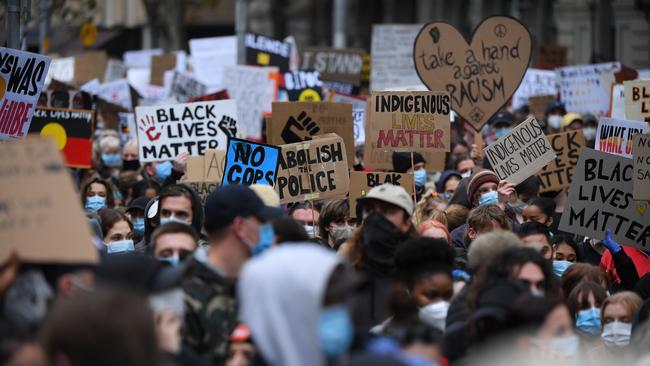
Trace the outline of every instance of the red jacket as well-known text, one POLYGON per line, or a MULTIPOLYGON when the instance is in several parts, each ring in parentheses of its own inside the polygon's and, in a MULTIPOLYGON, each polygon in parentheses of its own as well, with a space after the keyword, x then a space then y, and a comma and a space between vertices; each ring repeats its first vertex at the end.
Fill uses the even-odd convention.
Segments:
MULTIPOLYGON (((650 257, 644 252, 638 249, 622 245, 623 250, 632 261, 640 278, 641 277, 650 271, 650 257)), ((621 280, 617 273, 615 266, 615 260, 612 256, 609 250, 606 250, 601 259, 599 266, 606 271, 610 278, 617 284, 621 282, 621 280)))

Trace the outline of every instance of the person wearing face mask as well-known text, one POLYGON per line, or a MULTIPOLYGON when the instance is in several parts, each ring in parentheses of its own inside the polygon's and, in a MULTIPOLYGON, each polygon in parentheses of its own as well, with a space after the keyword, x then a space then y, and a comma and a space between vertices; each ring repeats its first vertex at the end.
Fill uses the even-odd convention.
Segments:
POLYGON ((606 291, 598 284, 591 281, 584 281, 576 286, 567 297, 566 302, 569 308, 571 314, 575 321, 576 328, 579 335, 587 342, 591 341, 596 337, 600 335, 602 329, 601 324, 601 307, 607 296, 606 291))
POLYGON ((109 185, 104 181, 98 178, 95 178, 84 184, 81 190, 81 200, 85 210, 88 212, 95 213, 104 208, 113 208, 114 204, 112 191, 109 185))
MULTIPOLYGON (((162 189, 159 197, 159 204, 156 209, 156 216, 159 220, 153 220, 149 223, 156 226, 171 222, 177 222, 192 226, 196 233, 201 233, 204 215, 200 198, 197 192, 189 186, 184 184, 173 184, 167 186, 162 189)), ((149 243, 149 238, 155 227, 152 227, 149 231, 145 230, 145 235, 146 243, 149 243)), ((203 246, 208 244, 203 238, 199 238, 199 245, 203 246)))
POLYGON ((598 121, 597 117, 592 114, 588 113, 583 115, 583 126, 582 131, 584 136, 585 142, 585 146, 590 148, 594 148, 595 144, 598 121))
POLYGON ((135 249, 134 243, 132 238, 133 232, 133 227, 127 216, 119 211, 112 209, 104 209, 99 212, 104 245, 106 246, 106 252, 109 254, 120 254, 134 251, 135 249))
POLYGON ((140 167, 139 155, 138 146, 137 140, 131 139, 124 144, 122 151, 122 171, 138 171, 140 167))
POLYGON ((633 317, 638 308, 642 305, 643 301, 636 293, 629 291, 624 291, 612 295, 603 302, 601 314, 601 323, 603 327, 601 338, 604 344, 610 348, 615 347, 625 347, 629 345, 632 331, 632 323, 633 317))
POLYGON ((444 200, 449 200, 456 190, 462 178, 463 178, 460 172, 455 170, 444 170, 441 174, 436 184, 436 191, 446 199, 444 200))
POLYGON ((299 202, 291 206, 289 213, 290 217, 297 221, 298 223, 302 224, 309 237, 313 239, 316 237, 316 228, 320 215, 318 207, 311 202, 305 202, 299 202))
POLYGON ((550 229, 553 225, 554 221, 554 216, 556 204, 553 200, 545 197, 533 197, 528 201, 527 205, 523 208, 522 213, 523 222, 529 222, 534 221, 544 225, 550 229))
POLYGON ((235 286, 243 265, 252 256, 260 254, 272 245, 274 238, 273 228, 269 221, 284 215, 283 209, 267 206, 250 188, 240 185, 230 185, 220 187, 211 192, 207 198, 204 207, 205 215, 204 230, 207 235, 209 246, 200 248, 187 260, 182 285, 185 294, 187 307, 182 337, 184 346, 209 360, 211 364, 223 364, 228 356, 227 349, 228 339, 238 322, 237 315, 237 302, 235 296, 235 286))
POLYGON ((145 210, 150 200, 149 198, 143 196, 135 199, 130 203, 126 210, 126 213, 133 225, 133 238, 134 242, 138 243, 144 238, 145 226, 145 210))
POLYGON ((511 132, 515 117, 512 114, 505 110, 501 110, 494 115, 489 122, 490 129, 494 134, 489 134, 485 138, 485 143, 489 144, 507 135, 511 132))
POLYGON ((583 127, 583 121, 581 116, 577 113, 566 113, 563 117, 562 125, 564 132, 571 131, 581 130, 583 127))
POLYGON ((416 189, 416 201, 419 201, 425 190, 425 186, 428 180, 428 176, 425 168, 426 162, 423 156, 419 152, 414 152, 411 159, 411 152, 393 152, 392 157, 393 171, 399 173, 413 173, 415 187, 416 189))
POLYGON ((562 128, 563 116, 567 113, 564 104, 559 101, 554 100, 549 102, 546 108, 545 116, 546 124, 546 135, 562 132, 562 128))
POLYGON ((337 250, 342 243, 346 241, 356 227, 355 220, 350 218, 350 213, 349 204, 347 199, 328 201, 323 207, 319 216, 318 225, 318 243, 327 248, 337 250))
POLYGON ((94 148, 95 155, 93 164, 97 172, 102 179, 116 178, 122 165, 122 161, 120 147, 120 143, 119 139, 114 131, 106 132, 104 133, 95 141, 94 148))
POLYGON ((178 266, 188 258, 197 249, 198 236, 192 227, 185 224, 174 222, 169 222, 158 227, 153 233, 151 240, 151 250, 155 259, 167 262, 173 266, 178 266))

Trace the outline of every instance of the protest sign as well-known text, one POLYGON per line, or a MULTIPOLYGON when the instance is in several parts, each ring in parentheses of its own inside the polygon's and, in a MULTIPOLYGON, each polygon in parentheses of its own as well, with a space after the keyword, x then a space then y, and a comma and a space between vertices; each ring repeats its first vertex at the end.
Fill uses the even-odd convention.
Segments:
POLYGON ((334 134, 316 136, 313 140, 284 145, 282 145, 279 160, 279 170, 277 176, 275 188, 279 195, 281 203, 288 203, 297 201, 338 198, 346 195, 349 187, 348 161, 345 144, 342 138, 334 134))
POLYGON ((352 104, 352 109, 365 109, 367 104, 367 98, 363 96, 357 96, 340 93, 332 92, 334 93, 329 93, 329 97, 328 97, 327 101, 331 102, 340 103, 345 103, 352 104))
POLYGON ((22 263, 43 263, 86 264, 97 263, 99 255, 97 250, 92 244, 92 238, 87 220, 82 210, 78 194, 74 189, 69 172, 65 167, 54 143, 48 139, 28 138, 23 141, 13 141, 0 144, 0 154, 3 158, 0 162, 0 184, 3 188, 0 193, 0 262, 5 263, 14 252, 22 263))
POLYGON ((350 104, 321 102, 277 102, 272 104, 272 122, 267 127, 267 139, 270 144, 281 145, 309 140, 319 135, 334 133, 344 139, 350 166, 354 164, 354 141, 352 108, 350 104))
POLYGON ((567 64, 567 47, 557 45, 547 44, 548 45, 543 45, 538 48, 536 60, 536 67, 542 69, 553 70, 556 68, 564 66, 567 64))
POLYGON ((535 69, 528 69, 521 83, 512 96, 512 107, 516 109, 524 105, 528 105, 530 97, 549 95, 557 95, 556 80, 556 76, 554 71, 535 69))
POLYGON ((177 55, 173 53, 169 54, 159 55, 151 55, 151 65, 150 84, 160 86, 164 85, 164 71, 172 70, 176 68, 177 59, 177 55))
POLYGON ((222 68, 225 66, 237 65, 237 38, 234 36, 226 36, 224 37, 215 37, 192 39, 189 42, 189 47, 194 68, 196 78, 210 87, 212 86, 221 87, 224 85, 231 85, 222 82, 222 68))
POLYGON ((367 194, 369 190, 373 187, 387 183, 403 187, 412 197, 414 193, 413 190, 414 185, 413 178, 413 174, 404 174, 392 172, 356 172, 352 171, 350 175, 349 205, 350 209, 350 217, 356 218, 356 201, 367 194))
POLYGON ((276 88, 275 83, 269 76, 269 72, 277 72, 277 68, 271 67, 237 66, 226 66, 222 68, 223 74, 222 78, 224 85, 228 86, 228 92, 231 98, 237 100, 237 111, 239 118, 240 135, 244 137, 252 137, 256 138, 261 137, 261 125, 263 113, 271 111, 271 105, 275 98, 276 88))
POLYGON ((162 161, 174 159, 180 152, 187 152, 192 156, 202 155, 206 149, 226 148, 228 137, 238 137, 238 131, 236 103, 232 100, 224 100, 222 101, 199 102, 136 108, 136 121, 138 128, 138 138, 141 162, 162 161))
POLYGON ((580 114, 591 113, 597 116, 605 116, 609 115, 609 110, 611 87, 615 82, 615 72, 621 69, 620 63, 616 62, 598 64, 564 67, 555 70, 558 76, 560 93, 560 99, 565 105, 567 112, 575 112, 580 114))
POLYGON ((624 81, 625 96, 624 100, 625 106, 625 117, 629 120, 643 121, 650 123, 650 79, 644 80, 624 81))
POLYGON ((75 57, 74 77, 72 83, 75 85, 81 85, 93 79, 101 79, 104 75, 107 62, 107 55, 105 51, 89 51, 75 57))
POLYGON ((121 106, 129 110, 133 110, 133 101, 132 101, 130 85, 126 79, 121 79, 110 82, 104 83, 99 86, 97 90, 97 95, 103 99, 114 104, 121 106))
POLYGON ((366 111, 365 107, 360 109, 353 109, 354 131, 355 146, 365 144, 365 131, 366 111))
POLYGON ((226 89, 213 93, 190 98, 187 102, 206 101, 221 100, 230 99, 229 95, 226 89))
POLYGON ((207 86, 201 83, 191 76, 177 71, 174 71, 173 81, 172 82, 170 91, 170 95, 176 98, 180 102, 185 102, 192 98, 201 96, 206 94, 207 86))
POLYGON ((633 137, 633 165, 634 169, 633 192, 633 196, 635 200, 647 200, 650 204, 650 134, 638 134, 633 137))
POLYGON ((303 48, 301 54, 301 69, 314 69, 320 72, 320 76, 322 80, 354 85, 356 86, 360 85, 363 62, 364 51, 360 49, 344 49, 322 48, 303 48))
POLYGON ((606 229, 611 230, 613 239, 621 245, 633 246, 641 249, 648 250, 650 243, 650 226, 648 201, 633 201, 633 179, 634 173, 632 159, 602 152, 587 148, 582 148, 572 183, 568 192, 568 198, 559 226, 560 230, 601 240, 605 238, 606 229))
POLYGON ((501 180, 506 180, 515 185, 520 183, 532 175, 536 174, 543 167, 556 158, 556 154, 548 139, 545 135, 542 128, 534 117, 529 117, 527 120, 517 126, 507 135, 499 139, 485 148, 485 155, 492 166, 494 172, 498 175, 501 180))
POLYGON ((50 58, 37 54, 0 47, 0 140, 7 139, 16 139, 23 138, 29 129, 34 111, 42 91, 50 63, 50 58))
POLYGON ((515 18, 494 15, 483 20, 474 31, 469 45, 462 36, 451 24, 440 22, 430 23, 423 26, 415 40, 413 55, 416 70, 423 83, 432 91, 446 91, 451 95, 453 110, 468 121, 476 131, 480 130, 487 121, 504 105, 517 89, 527 69, 532 54, 532 40, 528 29, 515 18))
POLYGON ((120 133, 120 141, 122 146, 129 140, 137 140, 137 130, 135 122, 135 117, 134 113, 128 112, 118 112, 119 127, 118 130, 120 133))
POLYGON ((150 49, 136 50, 126 51, 123 55, 123 62, 127 68, 151 68, 152 56, 161 55, 163 54, 163 50, 159 48, 154 49, 150 49))
POLYGON ((413 58, 413 44, 422 25, 373 25, 371 41, 371 58, 370 91, 377 91, 388 90, 392 88, 403 87, 424 87, 415 70, 413 58))
POLYGON ((539 96, 534 96, 530 97, 528 102, 529 106, 530 112, 536 119, 541 119, 545 118, 547 104, 556 99, 556 95, 541 95, 539 96))
POLYGON ((107 62, 103 80, 105 83, 125 78, 128 68, 121 61, 114 59, 109 59, 107 62))
POLYGON ((226 151, 222 150, 206 149, 204 156, 188 156, 186 173, 180 182, 189 185, 199 194, 202 204, 204 204, 210 192, 215 189, 220 185, 223 175, 226 151))
POLYGON ((610 100, 610 112, 609 117, 616 119, 626 119, 626 114, 624 90, 624 84, 613 84, 612 89, 610 100))
POLYGON ((278 160, 281 149, 279 147, 233 138, 229 139, 223 178, 222 185, 235 184, 251 185, 254 184, 261 184, 274 186, 277 174, 278 166, 278 160))
POLYGON ((644 122, 608 118, 602 117, 599 121, 596 134, 595 150, 632 158, 632 137, 636 134, 648 132, 648 123, 644 122))
POLYGON ((283 86, 287 93, 289 101, 320 101, 323 99, 322 82, 319 77, 319 72, 312 70, 296 70, 284 73, 283 86))
POLYGON ((38 107, 35 111, 29 133, 34 134, 53 139, 57 148, 63 155, 65 163, 68 167, 83 168, 89 168, 92 162, 93 110, 81 110, 43 107, 38 107))
POLYGON ((556 134, 548 135, 547 137, 557 157, 536 174, 540 180, 540 192, 556 191, 568 188, 572 180, 574 170, 577 163, 581 148, 585 146, 585 142, 582 130, 575 130, 556 134))
POLYGON ((278 67, 280 72, 284 73, 289 71, 289 66, 292 47, 290 43, 279 40, 259 34, 248 32, 245 37, 245 59, 247 65, 264 66, 273 66, 278 67))
POLYGON ((74 57, 67 57, 63 58, 57 58, 51 60, 47 75, 45 80, 45 84, 48 85, 54 80, 65 83, 72 83, 74 76, 74 69, 75 61, 74 57))

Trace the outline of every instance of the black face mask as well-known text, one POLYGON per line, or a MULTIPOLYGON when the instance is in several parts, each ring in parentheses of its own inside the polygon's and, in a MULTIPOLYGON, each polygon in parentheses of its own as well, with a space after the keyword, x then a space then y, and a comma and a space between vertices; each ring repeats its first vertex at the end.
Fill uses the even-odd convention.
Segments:
POLYGON ((125 171, 134 171, 139 169, 141 165, 140 166, 140 162, 137 158, 133 160, 123 160, 122 170, 125 171))
POLYGON ((390 275, 394 270, 394 257, 397 247, 408 238, 408 235, 398 232, 394 224, 389 221, 386 217, 378 213, 372 213, 364 219, 362 228, 363 232, 363 243, 362 243, 364 258, 364 263, 367 269, 376 274, 383 275, 390 275))

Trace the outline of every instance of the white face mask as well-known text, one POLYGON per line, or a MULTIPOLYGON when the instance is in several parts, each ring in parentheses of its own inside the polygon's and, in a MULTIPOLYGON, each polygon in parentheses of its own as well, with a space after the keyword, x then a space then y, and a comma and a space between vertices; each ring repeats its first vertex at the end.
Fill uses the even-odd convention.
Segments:
POLYGON ((552 115, 548 117, 547 121, 549 126, 554 129, 558 129, 561 127, 563 119, 563 117, 558 115, 552 115))
POLYGON ((625 346, 629 345, 631 336, 631 331, 632 327, 630 323, 625 323, 616 321, 604 325, 603 330, 601 337, 605 345, 612 347, 617 347, 625 346))
POLYGON ((592 127, 587 127, 583 128, 583 133, 585 140, 594 140, 596 135, 596 128, 592 127))
POLYGON ((444 332, 446 323, 446 318, 448 310, 450 305, 449 302, 443 301, 439 301, 430 304, 423 307, 419 310, 419 317, 423 322, 440 330, 444 332))
POLYGON ((313 237, 315 231, 314 226, 310 225, 304 225, 304 228, 308 235, 308 236, 313 237))

